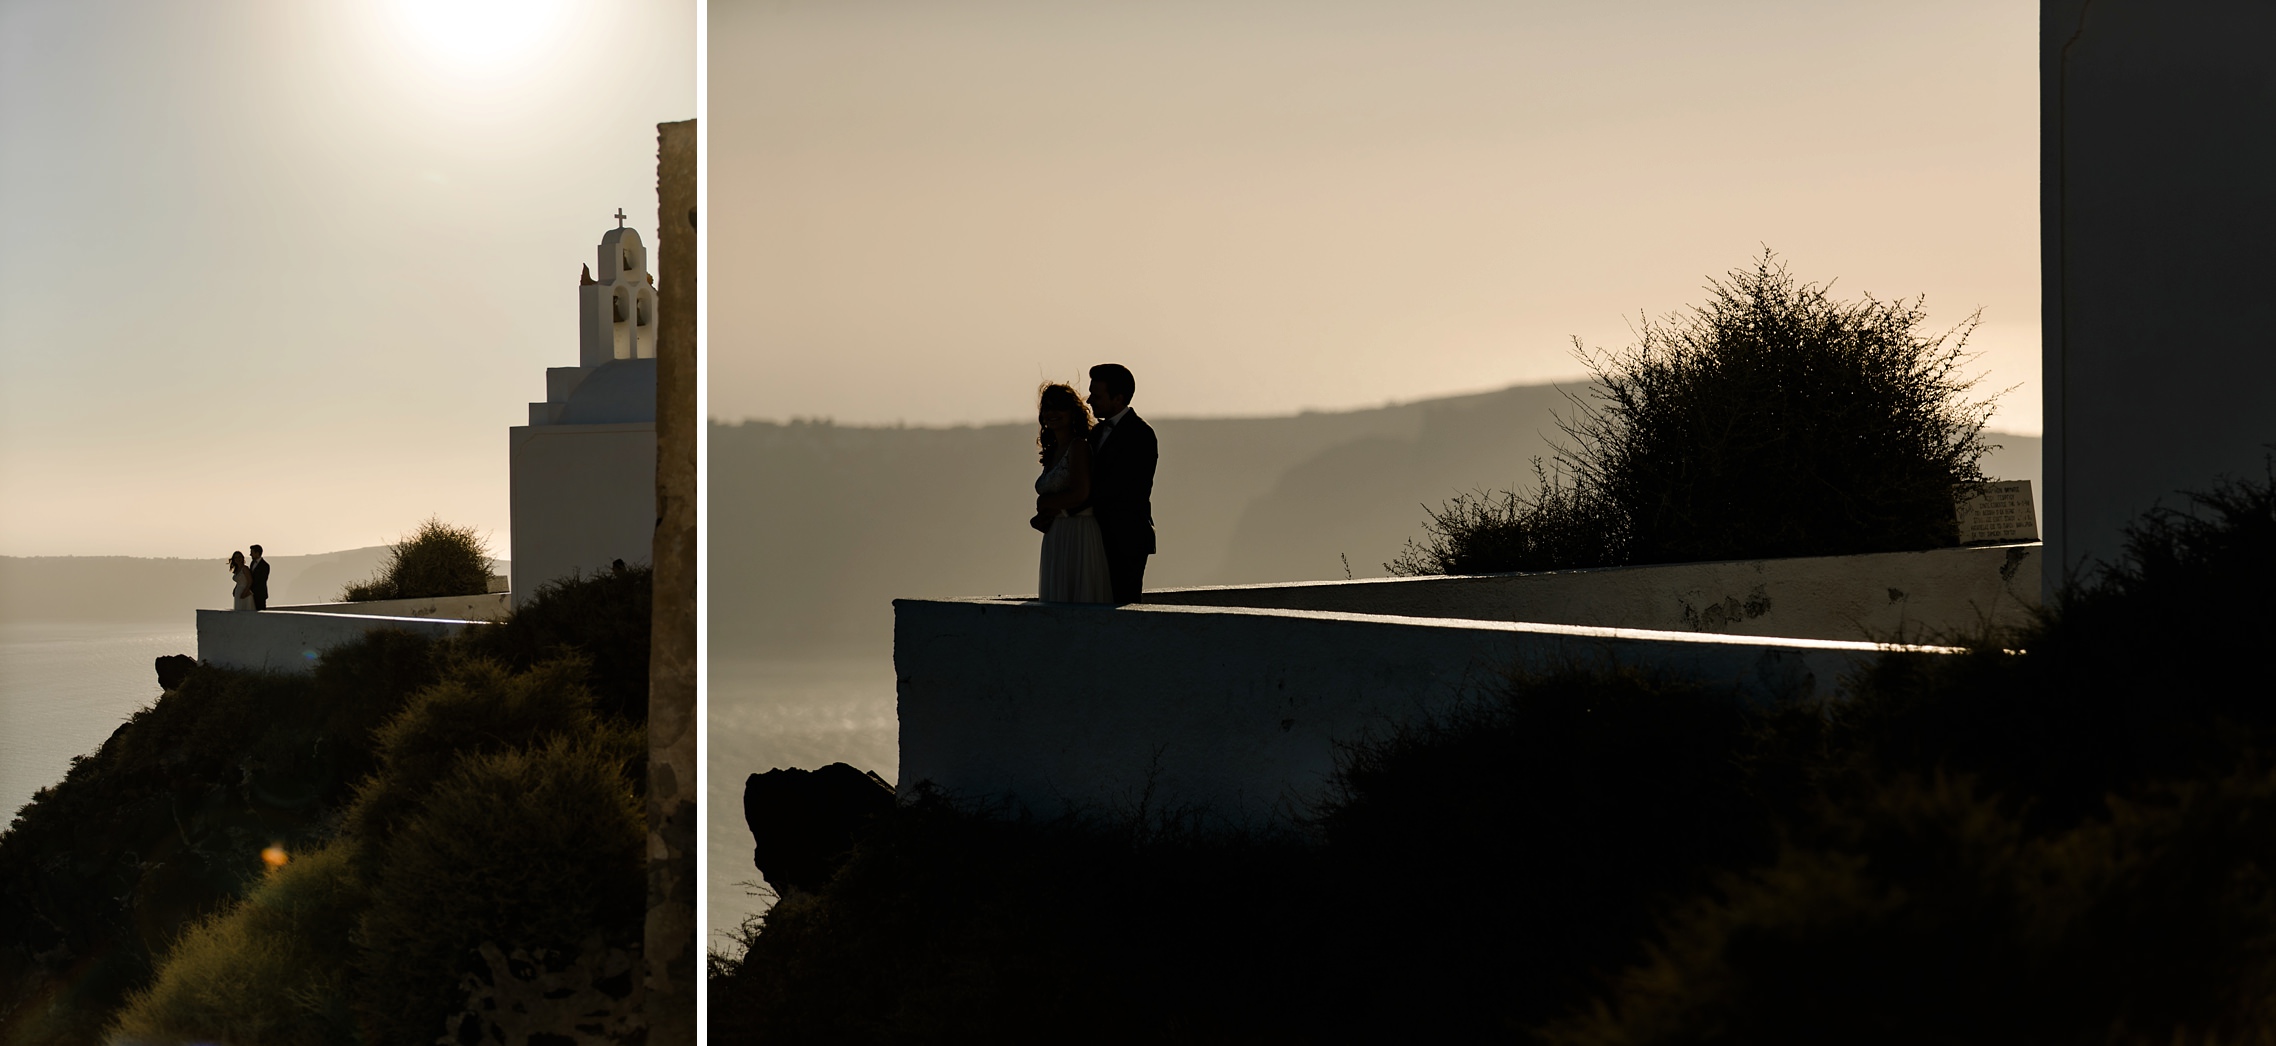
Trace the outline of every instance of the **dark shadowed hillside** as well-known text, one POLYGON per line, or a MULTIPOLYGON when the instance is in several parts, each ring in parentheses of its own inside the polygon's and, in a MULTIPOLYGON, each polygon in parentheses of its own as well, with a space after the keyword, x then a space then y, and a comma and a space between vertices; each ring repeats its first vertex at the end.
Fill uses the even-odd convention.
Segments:
MULTIPOLYGON (((710 435, 708 481, 711 640, 721 652, 798 649, 819 645, 883 648, 889 641, 893 598, 1027 593, 1034 591, 1038 536, 1025 525, 1036 466, 1032 425, 1014 424, 940 429, 844 427, 820 422, 713 422, 710 435)), ((1462 490, 1530 485, 1532 458, 1552 456, 1556 414, 1572 409, 1556 386, 1521 386, 1499 391, 1356 411, 1251 419, 1153 419, 1163 452, 1155 498, 1160 549, 1147 574, 1150 587, 1332 578, 1376 576, 1419 529, 1425 510, 1462 490)), ((1998 435, 1984 471, 1999 478, 2039 480, 2038 438, 1998 435)))

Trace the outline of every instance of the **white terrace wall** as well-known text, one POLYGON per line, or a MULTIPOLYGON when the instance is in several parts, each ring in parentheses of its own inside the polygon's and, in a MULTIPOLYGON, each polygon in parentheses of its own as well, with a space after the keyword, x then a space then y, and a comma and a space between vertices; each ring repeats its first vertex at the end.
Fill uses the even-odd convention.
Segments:
POLYGON ((436 638, 452 635, 472 627, 485 627, 487 622, 427 617, 404 617, 278 609, 255 611, 197 610, 198 654, 199 661, 237 670, 310 674, 325 651, 357 640, 374 630, 393 629, 436 638))
POLYGON ((518 606, 535 597, 543 584, 575 574, 590 576, 606 571, 616 558, 635 566, 651 561, 656 517, 655 483, 657 447, 653 421, 640 422, 517 426, 510 430, 510 510, 513 539, 511 599, 518 606))
POLYGON ((479 595, 274 606, 264 613, 287 612, 341 614, 372 616, 494 621, 504 618, 510 610, 510 593, 501 591, 479 595))
POLYGON ((1986 624, 2011 628, 2026 623, 2040 601, 2042 549, 2032 543, 1882 554, 1675 564, 1487 576, 1402 578, 1164 590, 1146 593, 1149 603, 1190 606, 1234 606, 1600 626, 1638 629, 1845 640, 1931 642, 1978 633, 1986 624))
POLYGON ((1296 610, 1139 604, 1116 608, 1001 600, 896 601, 894 605, 900 728, 899 788, 909 798, 926 781, 953 796, 1007 804, 1046 817, 1072 809, 1107 813, 1197 807, 1227 821, 1250 824, 1285 823, 1323 797, 1340 747, 1456 703, 1476 686, 1510 670, 1601 663, 1633 665, 1733 690, 1753 700, 1832 695, 1839 679, 1877 651, 1872 644, 1296 610))
POLYGON ((2047 580, 2120 553, 2122 526, 2155 503, 2179 505, 2178 491, 2205 489, 2222 476, 2259 477, 2276 432, 2276 357, 2266 309, 2276 272, 2276 19, 2276 4, 2238 0, 2042 0, 2040 7, 2042 380, 2045 434, 2045 537, 2057 567, 2047 580))

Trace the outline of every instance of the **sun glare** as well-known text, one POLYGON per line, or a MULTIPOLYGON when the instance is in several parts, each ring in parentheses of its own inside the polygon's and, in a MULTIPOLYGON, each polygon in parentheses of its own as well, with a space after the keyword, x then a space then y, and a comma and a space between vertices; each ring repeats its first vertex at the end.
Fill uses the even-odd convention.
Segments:
POLYGON ((393 7, 398 29, 418 48, 437 62, 463 75, 488 76, 526 68, 557 37, 568 5, 557 0, 395 0, 393 7))

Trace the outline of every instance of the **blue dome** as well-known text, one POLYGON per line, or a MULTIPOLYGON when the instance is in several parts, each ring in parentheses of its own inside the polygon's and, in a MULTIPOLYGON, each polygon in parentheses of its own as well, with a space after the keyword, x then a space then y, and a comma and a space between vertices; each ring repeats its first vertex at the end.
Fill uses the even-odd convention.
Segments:
POLYGON ((555 420, 555 424, 591 424, 642 422, 654 423, 656 416, 657 390, 656 359, 613 360, 597 368, 574 388, 555 420))

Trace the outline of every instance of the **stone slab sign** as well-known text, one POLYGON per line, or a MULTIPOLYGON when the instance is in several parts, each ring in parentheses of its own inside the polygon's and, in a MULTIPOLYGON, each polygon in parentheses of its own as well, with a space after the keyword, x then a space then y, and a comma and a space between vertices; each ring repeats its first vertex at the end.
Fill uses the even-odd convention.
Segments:
POLYGON ((1959 530, 1959 540, 1962 545, 2039 541, 2030 481, 2022 480, 1988 482, 1978 495, 1959 501, 1956 506, 1959 530))

